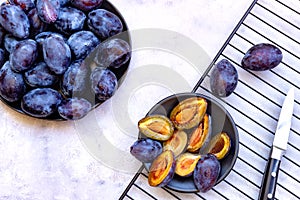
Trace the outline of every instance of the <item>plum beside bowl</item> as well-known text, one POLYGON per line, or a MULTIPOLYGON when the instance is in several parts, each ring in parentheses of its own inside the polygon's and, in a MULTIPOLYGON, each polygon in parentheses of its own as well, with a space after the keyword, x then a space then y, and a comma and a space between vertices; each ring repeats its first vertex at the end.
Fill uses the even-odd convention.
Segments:
MULTIPOLYGON (((206 99, 208 104, 207 107, 207 113, 211 115, 212 125, 212 137, 222 131, 227 132, 231 140, 231 146, 230 150, 226 156, 220 162, 221 166, 221 170, 219 176, 215 185, 216 185, 226 178, 227 175, 229 174, 235 163, 238 155, 239 145, 239 138, 237 129, 233 120, 231 116, 227 110, 215 100, 205 95, 200 94, 196 93, 180 93, 168 97, 162 100, 155 105, 150 110, 147 114, 147 116, 158 114, 161 115, 169 116, 173 108, 180 102, 188 98, 195 97, 201 97, 206 99)), ((176 191, 189 193, 192 192, 199 192, 193 182, 193 177, 181 177, 175 174, 172 180, 166 187, 176 191)), ((151 163, 144 163, 146 170, 149 171, 151 163)), ((139 136, 141 138, 146 138, 141 132, 139 136)))
MULTIPOLYGON (((120 20, 122 22, 123 28, 122 32, 113 36, 107 39, 119 38, 127 42, 131 47, 131 38, 127 24, 124 18, 118 9, 111 3, 107 0, 103 0, 102 4, 100 5, 99 9, 104 9, 116 15, 120 20)), ((24 112, 21 106, 21 100, 14 102, 10 102, 8 101, 0 95, 0 100, 9 107, 18 112, 32 117, 44 119, 49 120, 66 120, 61 117, 57 111, 50 115, 46 117, 38 117, 30 115, 24 112)), ((131 58, 119 68, 113 68, 109 69, 115 74, 118 84, 119 87, 121 85, 125 77, 128 70, 131 58)), ((90 91, 88 91, 87 97, 89 101, 90 101, 92 105, 92 109, 97 107, 104 102, 96 98, 94 94, 90 91)), ((54 86, 50 87, 60 92, 64 98, 68 98, 63 93, 61 86, 63 77, 59 75, 60 79, 54 86)), ((49 26, 46 31, 50 31, 55 32, 58 30, 53 26, 49 26)), ((95 49, 87 56, 91 59, 95 54, 95 49)), ((28 85, 26 93, 34 88, 28 85)), ((35 34, 26 38, 29 39, 34 39, 35 34)), ((87 25, 85 25, 83 30, 87 30, 87 25)), ((78 58, 72 58, 72 62, 78 58)), ((68 35, 63 35, 64 37, 68 37, 68 35)), ((76 97, 76 93, 75 96, 73 95, 70 97, 76 97)))

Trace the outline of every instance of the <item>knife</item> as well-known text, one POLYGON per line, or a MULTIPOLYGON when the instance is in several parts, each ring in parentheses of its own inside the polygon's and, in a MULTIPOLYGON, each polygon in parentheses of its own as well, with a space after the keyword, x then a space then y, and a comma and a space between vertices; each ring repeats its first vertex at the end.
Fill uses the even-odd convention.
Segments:
POLYGON ((278 176, 279 168, 282 156, 283 156, 287 148, 287 146, 291 124, 293 112, 294 102, 294 88, 291 88, 287 94, 283 103, 278 122, 274 138, 272 147, 268 161, 265 170, 259 195, 259 200, 272 200, 275 198, 275 194, 276 184, 278 176))

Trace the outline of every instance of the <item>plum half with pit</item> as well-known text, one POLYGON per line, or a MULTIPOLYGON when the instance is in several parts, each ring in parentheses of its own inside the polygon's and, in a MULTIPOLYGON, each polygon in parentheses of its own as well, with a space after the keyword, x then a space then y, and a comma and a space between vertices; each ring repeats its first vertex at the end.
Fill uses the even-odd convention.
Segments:
POLYGON ((163 187, 167 185, 172 179, 175 173, 176 160, 174 154, 171 150, 167 150, 162 153, 153 161, 149 170, 148 181, 149 185, 155 187, 163 187))

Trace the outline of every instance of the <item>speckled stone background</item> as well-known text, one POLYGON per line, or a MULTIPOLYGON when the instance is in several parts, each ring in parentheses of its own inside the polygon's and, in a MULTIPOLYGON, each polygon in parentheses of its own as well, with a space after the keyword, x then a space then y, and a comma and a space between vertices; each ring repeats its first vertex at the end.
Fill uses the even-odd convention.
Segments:
MULTIPOLYGON (((189 91, 197 81, 200 74, 194 73, 194 69, 174 55, 154 49, 134 51, 129 71, 124 82, 115 96, 92 112, 84 120, 77 122, 61 122, 40 120, 25 116, 10 109, 4 104, 0 102, 0 200, 30 200, 105 199, 118 199, 134 175, 134 171, 141 165, 132 157, 128 157, 129 147, 137 136, 137 128, 131 124, 136 124, 156 102, 174 92, 189 91), (188 84, 177 90, 171 90, 158 83, 141 83, 135 88, 126 89, 127 82, 135 79, 133 71, 138 68, 150 64, 161 65, 174 69, 184 77, 188 84), (92 139, 99 137, 109 142, 120 154, 112 153, 108 147, 99 152, 82 140, 90 134, 92 139), (131 162, 132 169, 125 168, 129 166, 117 167, 122 164, 123 155, 127 158, 126 163, 131 162), (125 111, 128 113, 128 117, 121 122, 117 115, 125 111), (125 92, 130 100, 121 99, 125 92), (128 122, 131 127, 123 127, 128 122), (105 157, 101 161, 101 154, 105 157), (105 159, 112 159, 111 163, 105 159)), ((202 0, 114 0, 112 2, 124 16, 131 30, 150 28, 159 28, 174 31, 189 38, 199 45, 211 58, 215 55, 250 4, 250 0, 237 1, 233 0, 212 0, 208 1, 202 0)), ((172 74, 164 74, 166 79, 172 79, 172 74)))

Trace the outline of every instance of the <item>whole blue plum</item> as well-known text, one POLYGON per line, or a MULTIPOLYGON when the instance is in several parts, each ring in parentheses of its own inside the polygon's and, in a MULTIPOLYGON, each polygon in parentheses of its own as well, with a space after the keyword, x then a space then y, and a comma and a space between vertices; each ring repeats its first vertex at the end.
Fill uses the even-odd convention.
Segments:
POLYGON ((216 64, 212 70, 210 78, 210 85, 212 93, 217 96, 222 97, 226 97, 230 95, 235 89, 238 83, 238 73, 235 67, 227 60, 224 59, 222 60, 216 64))
POLYGON ((26 85, 24 80, 22 74, 17 73, 12 70, 9 62, 6 62, 2 67, 0 71, 0 94, 3 98, 9 102, 15 102, 22 98, 26 91, 26 85))
POLYGON ((145 139, 140 139, 135 142, 130 148, 130 153, 136 158, 140 161, 145 163, 152 162, 158 155, 162 153, 162 145, 160 142, 147 138, 143 138, 145 139))
POLYGON ((24 12, 19 6, 6 4, 7 5, 2 5, 0 8, 0 23, 5 30, 9 32, 14 36, 18 38, 23 39, 28 37, 30 32, 29 29, 30 29, 30 25, 29 20, 27 16, 24 12))
POLYGON ((38 88, 30 91, 22 97, 21 107, 24 112, 32 116, 41 118, 49 116, 56 112, 57 110, 58 105, 60 105, 62 98, 61 94, 57 91, 53 89, 49 88, 38 88))
POLYGON ((209 190, 214 186, 217 181, 221 168, 220 162, 218 160, 213 154, 208 154, 201 157, 197 164, 193 174, 194 178, 194 182, 197 189, 201 192, 206 192, 209 190))
POLYGON ((281 50, 275 46, 271 44, 266 43, 263 43, 255 45, 248 50, 244 56, 241 63, 243 68, 255 71, 262 71, 269 70, 279 65, 279 64, 282 60, 283 56, 281 50))

